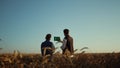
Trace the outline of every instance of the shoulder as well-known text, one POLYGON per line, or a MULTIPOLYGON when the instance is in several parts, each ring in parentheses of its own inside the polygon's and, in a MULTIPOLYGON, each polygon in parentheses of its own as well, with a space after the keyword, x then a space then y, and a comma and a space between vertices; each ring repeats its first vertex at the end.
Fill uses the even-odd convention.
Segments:
POLYGON ((45 44, 49 44, 50 45, 54 43, 50 41, 46 41, 45 44))
POLYGON ((69 40, 73 40, 74 39, 70 36, 69 35, 69 40))
POLYGON ((52 44, 54 43, 50 41, 49 43, 52 44))
POLYGON ((48 43, 49 42, 45 41, 40 44, 43 45, 44 45, 48 43))
POLYGON ((45 43, 46 42, 42 42, 41 45, 44 45, 45 43))
POLYGON ((71 36, 69 37, 72 39, 73 39, 71 36))
POLYGON ((47 42, 45 41, 43 42, 41 43, 43 44, 47 42))

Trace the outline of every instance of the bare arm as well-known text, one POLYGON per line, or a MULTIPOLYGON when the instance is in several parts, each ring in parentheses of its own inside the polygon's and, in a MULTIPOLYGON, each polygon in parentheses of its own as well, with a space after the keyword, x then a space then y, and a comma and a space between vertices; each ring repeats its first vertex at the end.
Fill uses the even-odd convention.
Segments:
POLYGON ((62 42, 60 38, 60 41, 57 42, 63 43, 63 40, 62 42))

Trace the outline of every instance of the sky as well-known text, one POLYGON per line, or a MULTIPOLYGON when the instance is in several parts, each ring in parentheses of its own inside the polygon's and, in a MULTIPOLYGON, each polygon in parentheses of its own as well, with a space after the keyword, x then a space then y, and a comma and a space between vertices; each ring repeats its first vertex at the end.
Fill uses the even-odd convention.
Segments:
MULTIPOLYGON (((23 53, 40 53, 40 46, 43 41, 45 41, 45 37, 48 33, 52 34, 51 42, 52 41, 56 47, 59 47, 63 44, 60 43, 56 44, 54 40, 54 36, 59 36, 62 40, 64 37, 63 30, 66 28, 70 30, 70 36, 72 36, 74 40, 74 49, 80 49, 84 47, 90 48, 86 51, 91 52, 116 52, 120 52, 120 0, 0 0, 0 48, 2 48, 2 50, 0 50, 0 53, 9 53, 15 51, 13 50, 18 50, 23 53)), ((62 49, 58 48, 58 51, 62 51, 60 50, 62 49)))

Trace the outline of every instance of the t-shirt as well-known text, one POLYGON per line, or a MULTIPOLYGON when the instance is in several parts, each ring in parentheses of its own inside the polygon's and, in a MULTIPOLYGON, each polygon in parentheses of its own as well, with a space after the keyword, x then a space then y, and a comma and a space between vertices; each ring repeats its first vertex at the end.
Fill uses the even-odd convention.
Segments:
MULTIPOLYGON (((43 56, 44 52, 44 49, 43 48, 47 47, 51 48, 55 48, 53 44, 53 43, 48 40, 44 41, 41 45, 41 52, 43 56)), ((53 51, 54 50, 48 49, 47 48, 45 55, 49 55, 48 54, 52 55, 53 51)))
POLYGON ((66 46, 67 40, 68 39, 63 39, 63 43, 61 47, 62 50, 64 50, 66 46))

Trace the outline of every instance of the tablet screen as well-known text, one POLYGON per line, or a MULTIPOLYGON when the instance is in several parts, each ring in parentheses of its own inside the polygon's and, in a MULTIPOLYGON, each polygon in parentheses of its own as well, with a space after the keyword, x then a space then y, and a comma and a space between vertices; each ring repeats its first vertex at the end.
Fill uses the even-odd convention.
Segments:
POLYGON ((60 41, 60 37, 54 37, 54 41, 60 41))

